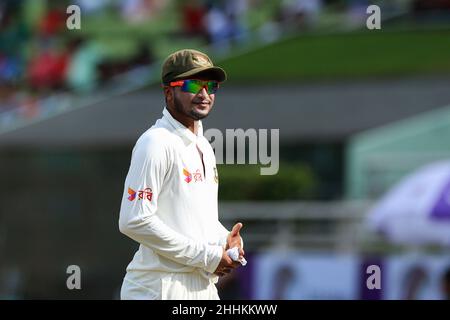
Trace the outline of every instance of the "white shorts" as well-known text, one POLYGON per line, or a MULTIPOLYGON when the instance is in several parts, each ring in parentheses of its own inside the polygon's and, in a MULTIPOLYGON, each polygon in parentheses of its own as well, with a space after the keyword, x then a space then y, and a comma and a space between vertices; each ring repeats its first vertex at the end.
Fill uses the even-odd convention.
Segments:
POLYGON ((196 272, 188 273, 143 272, 137 275, 135 271, 132 276, 128 272, 125 277, 122 286, 120 296, 121 300, 219 300, 217 289, 212 279, 207 279, 196 272))

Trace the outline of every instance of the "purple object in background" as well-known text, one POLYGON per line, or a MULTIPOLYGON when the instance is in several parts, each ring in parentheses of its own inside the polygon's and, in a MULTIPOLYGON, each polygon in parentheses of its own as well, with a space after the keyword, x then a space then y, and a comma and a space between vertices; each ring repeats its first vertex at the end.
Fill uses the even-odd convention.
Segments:
POLYGON ((241 267, 238 269, 239 273, 239 278, 241 282, 241 294, 243 299, 253 299, 254 297, 254 293, 252 292, 253 286, 254 288, 253 281, 253 277, 254 273, 253 270, 255 263, 255 255, 251 253, 247 252, 245 254, 246 259, 248 263, 245 267, 241 267))
POLYGON ((439 220, 450 220, 450 176, 448 180, 448 181, 445 185, 435 205, 432 210, 431 215, 431 217, 436 219, 439 220))
POLYGON ((398 244, 418 246, 432 244, 450 247, 450 160, 443 160, 422 167, 403 178, 386 193, 371 209, 367 217, 368 227, 374 231, 381 233, 390 241, 398 244))

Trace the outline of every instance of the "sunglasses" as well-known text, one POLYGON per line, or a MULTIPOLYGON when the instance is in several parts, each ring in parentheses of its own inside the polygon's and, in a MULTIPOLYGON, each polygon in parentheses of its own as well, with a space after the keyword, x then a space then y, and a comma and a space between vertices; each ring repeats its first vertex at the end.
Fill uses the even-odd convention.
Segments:
POLYGON ((170 87, 181 87, 181 91, 196 94, 202 90, 204 88, 205 88, 208 94, 215 94, 219 87, 219 83, 216 81, 211 81, 192 79, 188 79, 190 80, 183 80, 171 82, 169 84, 170 87))

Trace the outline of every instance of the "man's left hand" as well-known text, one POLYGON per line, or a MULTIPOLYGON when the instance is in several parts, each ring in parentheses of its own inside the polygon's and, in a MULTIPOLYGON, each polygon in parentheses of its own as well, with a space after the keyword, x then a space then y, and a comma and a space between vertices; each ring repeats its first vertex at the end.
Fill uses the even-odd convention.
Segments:
POLYGON ((239 257, 243 257, 245 253, 243 249, 242 243, 242 239, 240 235, 240 231, 243 226, 243 224, 239 222, 233 226, 232 231, 228 234, 227 238, 227 242, 225 250, 227 250, 234 247, 238 247, 239 251, 239 257))

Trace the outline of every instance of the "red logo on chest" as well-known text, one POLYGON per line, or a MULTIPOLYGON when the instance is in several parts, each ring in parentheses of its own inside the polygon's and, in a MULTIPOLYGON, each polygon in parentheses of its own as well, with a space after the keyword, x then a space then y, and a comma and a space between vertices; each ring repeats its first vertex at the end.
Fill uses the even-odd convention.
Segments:
POLYGON ((183 168, 183 173, 185 177, 184 181, 185 180, 188 184, 189 183, 192 181, 192 175, 188 170, 184 169, 183 168))
POLYGON ((195 182, 199 182, 200 181, 201 183, 202 179, 202 175, 200 171, 200 169, 197 169, 195 173, 194 174, 194 178, 195 182))

